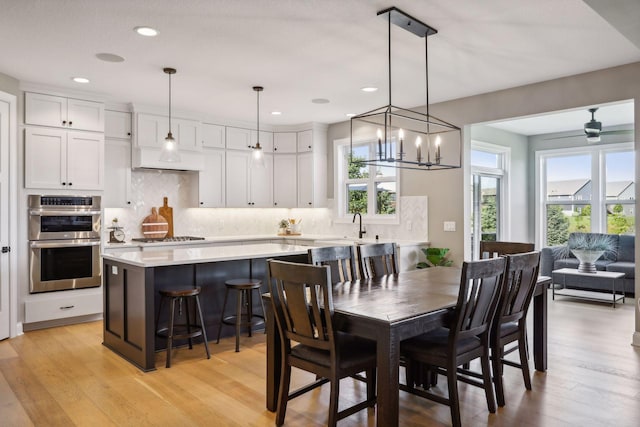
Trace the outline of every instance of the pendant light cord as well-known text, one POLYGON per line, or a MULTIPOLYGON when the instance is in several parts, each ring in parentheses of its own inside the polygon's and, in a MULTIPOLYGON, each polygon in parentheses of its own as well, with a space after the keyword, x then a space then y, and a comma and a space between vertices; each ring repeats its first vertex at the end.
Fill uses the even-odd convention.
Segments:
POLYGON ((428 50, 428 33, 425 37, 425 73, 426 95, 426 102, 427 124, 427 133, 430 134, 430 124, 429 89, 429 73, 428 50))
POLYGON ((171 133, 171 73, 169 73, 169 133, 171 133))

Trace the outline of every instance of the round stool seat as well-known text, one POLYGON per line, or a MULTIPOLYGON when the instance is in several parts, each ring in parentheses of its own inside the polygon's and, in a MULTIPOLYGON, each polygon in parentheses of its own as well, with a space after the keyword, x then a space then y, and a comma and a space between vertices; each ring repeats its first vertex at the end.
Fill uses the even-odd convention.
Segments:
POLYGON ((219 343, 222 327, 224 325, 230 325, 235 326, 236 352, 239 352, 239 343, 241 328, 248 328, 248 336, 252 337, 252 328, 265 323, 264 314, 264 308, 262 305, 262 301, 258 295, 262 311, 262 315, 253 313, 253 299, 252 292, 261 290, 262 281, 258 279, 241 278, 239 279, 230 279, 225 281, 225 294, 218 331, 217 343, 219 343), (236 291, 236 312, 230 315, 225 315, 228 299, 229 291, 236 291))
POLYGON ((156 335, 167 339, 167 351, 166 366, 168 369, 171 365, 171 352, 175 340, 188 340, 189 349, 193 348, 192 339, 197 337, 202 336, 207 357, 209 360, 210 356, 202 311, 199 299, 199 295, 201 291, 200 287, 195 288, 173 289, 165 289, 159 290, 161 298, 156 319, 156 335), (160 326, 160 316, 165 299, 169 300, 169 304, 168 323, 164 326, 160 326), (196 306, 195 316, 198 318, 191 321, 191 311, 189 305, 191 299, 195 300, 196 306), (184 319, 184 323, 176 323, 176 310, 179 318, 184 319), (184 314, 182 309, 183 301, 186 306, 184 314))
POLYGON ((201 291, 200 286, 195 288, 184 289, 178 290, 160 290, 159 292, 162 296, 175 298, 184 297, 190 297, 194 296, 199 295, 201 291))
POLYGON ((225 284, 228 288, 239 289, 237 290, 246 289, 257 289, 261 287, 262 281, 257 279, 230 279, 225 282, 225 284))

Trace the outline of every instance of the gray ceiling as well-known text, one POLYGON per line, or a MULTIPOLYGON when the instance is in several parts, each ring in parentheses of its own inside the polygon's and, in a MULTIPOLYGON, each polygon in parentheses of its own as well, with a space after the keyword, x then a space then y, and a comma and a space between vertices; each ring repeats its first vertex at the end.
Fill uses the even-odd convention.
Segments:
MULTIPOLYGON (((111 101, 166 106, 168 80, 161 68, 169 65, 179 70, 172 80, 174 109, 193 111, 224 119, 254 121, 256 115, 254 85, 266 87, 261 97, 261 121, 270 124, 292 124, 313 121, 331 123, 346 120, 345 113, 360 113, 387 104, 387 24, 375 12, 394 5, 439 30, 438 34, 429 38, 430 102, 437 102, 640 61, 640 30, 635 19, 631 26, 629 16, 640 16, 640 1, 634 0, 607 1, 603 0, 464 0, 453 1, 431 0, 241 0, 133 0, 0 0, 0 72, 26 82, 36 82, 62 89, 82 90, 106 95, 111 101), (134 26, 151 25, 161 32, 156 38, 143 38, 133 31, 134 26), (126 62, 110 63, 96 59, 97 52, 122 55, 126 62), (71 76, 87 76, 92 82, 83 86, 71 81, 71 76), (370 85, 381 88, 377 93, 364 93, 359 88, 370 85), (314 98, 328 98, 328 104, 311 103, 314 98), (269 115, 272 110, 283 111, 281 116, 269 115)), ((392 28, 393 104, 405 107, 424 105, 424 41, 405 31, 392 28)))

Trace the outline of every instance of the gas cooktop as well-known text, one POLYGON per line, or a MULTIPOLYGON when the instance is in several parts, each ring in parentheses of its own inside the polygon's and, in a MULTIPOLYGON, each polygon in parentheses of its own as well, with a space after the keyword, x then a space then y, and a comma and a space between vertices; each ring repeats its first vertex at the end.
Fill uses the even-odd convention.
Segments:
POLYGON ((179 242, 192 241, 205 240, 205 237, 183 236, 173 236, 175 237, 155 238, 132 238, 131 240, 135 242, 147 243, 166 242, 179 242))

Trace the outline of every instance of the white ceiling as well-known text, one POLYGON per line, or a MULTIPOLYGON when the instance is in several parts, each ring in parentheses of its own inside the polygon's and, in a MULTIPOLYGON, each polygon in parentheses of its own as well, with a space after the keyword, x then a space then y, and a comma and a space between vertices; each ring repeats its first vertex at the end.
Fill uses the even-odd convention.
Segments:
POLYGON ((576 131, 576 135, 584 135, 583 128, 585 123, 591 120, 591 113, 587 110, 592 107, 599 107, 594 116, 596 120, 602 123, 603 129, 614 126, 632 124, 634 123, 634 105, 632 101, 627 102, 587 107, 580 109, 557 112, 491 123, 486 125, 526 136, 563 132, 568 131, 576 131))
MULTIPOLYGON (((0 72, 26 82, 35 82, 63 89, 83 90, 108 96, 112 101, 166 106, 168 81, 161 68, 171 66, 179 71, 172 79, 174 109, 194 111, 225 119, 254 121, 256 116, 254 84, 266 87, 261 96, 261 122, 277 125, 313 121, 331 123, 346 120, 345 113, 362 113, 387 104, 387 25, 375 12, 394 5, 440 31, 429 39, 430 99, 432 103, 640 61, 640 47, 631 43, 639 28, 627 25, 620 32, 610 23, 630 12, 605 14, 601 10, 610 10, 609 1, 588 0, 591 7, 581 0, 463 0, 453 1, 431 0, 181 0, 0 0, 0 72), (161 32, 156 38, 144 38, 133 32, 134 26, 151 25, 161 32), (127 59, 122 64, 97 60, 96 53, 114 53, 127 59), (87 76, 92 82, 83 86, 71 81, 72 76, 87 76), (377 93, 363 93, 359 88, 370 85, 381 88, 377 93), (328 98, 328 104, 311 103, 314 98, 328 98), (282 116, 270 116, 272 110, 282 111, 282 116), (598 9, 609 21, 593 10, 598 9)), ((424 105, 424 40, 394 26, 392 30, 393 104, 405 107, 424 105)), ((620 0, 627 5, 640 5, 637 0, 620 0)))

